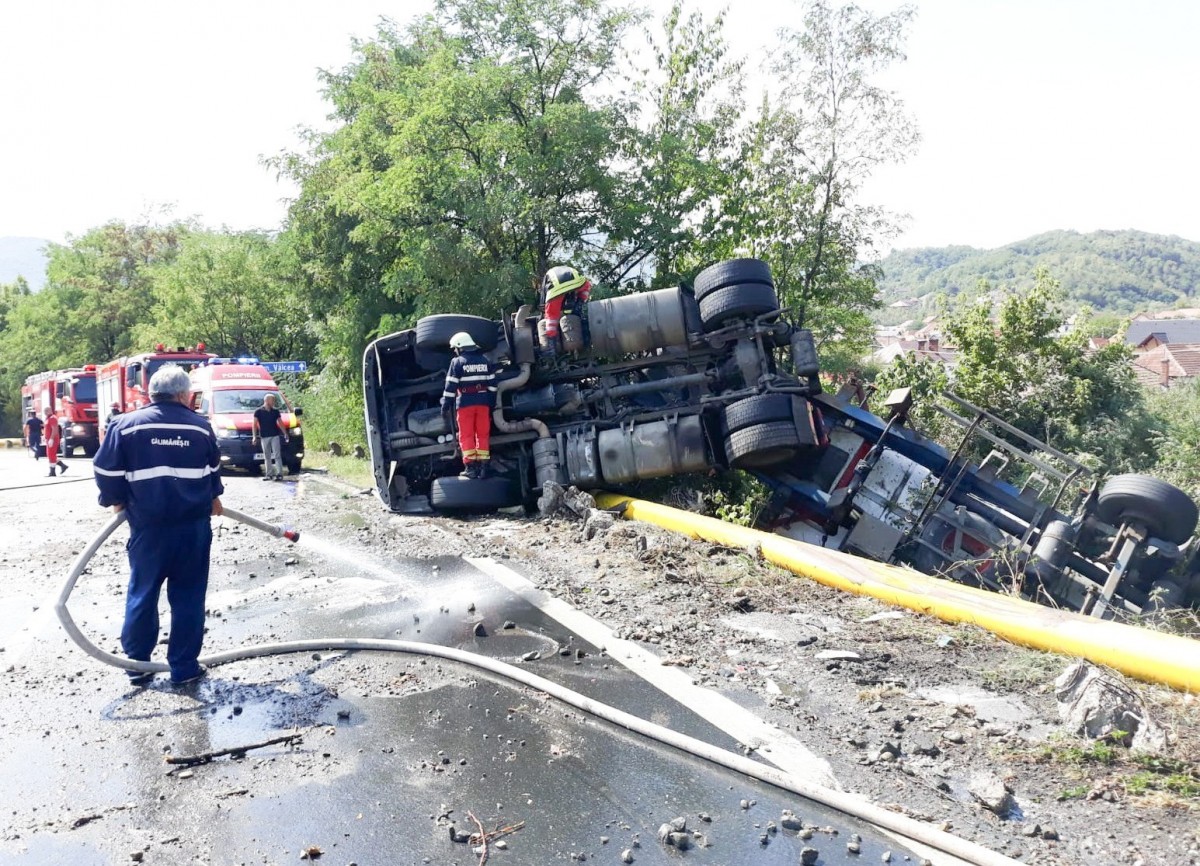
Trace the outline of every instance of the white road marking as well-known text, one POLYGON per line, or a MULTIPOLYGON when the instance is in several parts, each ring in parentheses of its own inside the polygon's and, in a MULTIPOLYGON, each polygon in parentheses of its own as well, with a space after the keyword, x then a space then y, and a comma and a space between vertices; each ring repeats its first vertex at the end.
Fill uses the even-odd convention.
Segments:
POLYGON ((660 658, 634 642, 617 638, 609 627, 563 601, 541 591, 525 577, 490 558, 463 558, 533 606, 594 645, 605 648, 608 655, 706 721, 742 743, 758 750, 762 757, 782 770, 834 789, 841 790, 828 762, 810 750, 800 741, 767 723, 722 694, 693 684, 691 677, 679 668, 662 665, 660 658))

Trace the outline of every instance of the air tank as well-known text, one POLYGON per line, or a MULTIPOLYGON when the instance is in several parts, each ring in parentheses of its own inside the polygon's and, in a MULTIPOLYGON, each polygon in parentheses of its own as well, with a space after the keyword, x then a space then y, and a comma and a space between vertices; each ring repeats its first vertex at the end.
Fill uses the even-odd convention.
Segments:
POLYGON ((627 426, 600 432, 598 440, 601 472, 607 483, 622 483, 641 478, 651 478, 704 470, 709 466, 700 416, 693 415, 666 420, 627 426))
POLYGON ((597 357, 610 358, 668 347, 686 345, 687 332, 680 288, 675 288, 643 292, 590 302, 587 307, 592 354, 597 357))

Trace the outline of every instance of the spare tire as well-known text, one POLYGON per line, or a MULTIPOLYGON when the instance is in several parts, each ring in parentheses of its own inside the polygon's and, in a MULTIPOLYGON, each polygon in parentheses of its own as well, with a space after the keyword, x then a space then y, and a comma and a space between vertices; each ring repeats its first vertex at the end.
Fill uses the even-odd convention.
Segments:
POLYGON ((696 276, 693 282, 694 293, 697 301, 719 289, 742 284, 752 284, 756 283, 774 286, 773 280, 769 266, 761 260, 754 258, 739 258, 721 262, 704 269, 696 276))
POLYGON ((753 318, 779 309, 778 300, 773 286, 760 283, 748 283, 730 286, 715 290, 705 296, 699 303, 699 311, 704 328, 708 331, 715 330, 730 320, 740 318, 753 318))
POLYGON ((418 349, 447 349, 451 336, 462 331, 466 331, 484 352, 495 348, 499 340, 500 323, 477 316, 458 314, 441 314, 424 317, 418 321, 415 328, 415 344, 418 349))
POLYGON ((471 479, 455 476, 433 479, 430 490, 430 503, 434 509, 445 511, 468 512, 485 512, 521 504, 521 495, 508 478, 494 477, 482 479, 471 479))
POLYGON ((750 426, 777 421, 792 421, 794 417, 791 395, 773 393, 753 396, 735 402, 724 407, 722 417, 724 433, 728 435, 750 426))
POLYGON ((1125 474, 1111 477, 1100 490, 1096 512, 1100 519, 1117 526, 1127 522, 1138 522, 1144 524, 1151 535, 1174 544, 1182 544, 1192 535, 1200 518, 1197 505, 1188 495, 1175 486, 1154 477, 1137 474, 1125 474))
POLYGON ((789 420, 754 425, 731 434, 726 441, 726 454, 730 465, 736 468, 754 468, 770 466, 787 461, 795 457, 801 444, 800 438, 793 422, 789 420))

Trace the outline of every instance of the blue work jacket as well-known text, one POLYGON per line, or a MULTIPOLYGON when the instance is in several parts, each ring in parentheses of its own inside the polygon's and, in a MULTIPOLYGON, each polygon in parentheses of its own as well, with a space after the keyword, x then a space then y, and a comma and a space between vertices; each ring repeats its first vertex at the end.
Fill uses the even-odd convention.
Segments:
POLYGON ((159 402, 113 419, 95 456, 93 465, 101 506, 125 505, 131 527, 162 525, 208 517, 211 513, 212 503, 224 490, 220 475, 220 457, 216 439, 208 420, 177 401, 159 402))

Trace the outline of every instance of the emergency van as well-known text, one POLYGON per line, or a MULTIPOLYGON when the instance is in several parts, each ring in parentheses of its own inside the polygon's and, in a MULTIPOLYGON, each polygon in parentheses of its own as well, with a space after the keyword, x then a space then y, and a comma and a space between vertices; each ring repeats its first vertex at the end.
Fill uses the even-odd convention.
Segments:
POLYGON ((69 457, 76 448, 82 448, 87 457, 94 456, 99 444, 98 432, 96 370, 95 364, 84 367, 42 372, 28 377, 21 389, 23 419, 32 409, 39 418, 43 418, 45 409, 52 408, 58 419, 62 436, 62 454, 69 457))
POLYGON ((284 423, 288 429, 288 441, 283 444, 283 461, 290 475, 299 473, 304 456, 303 432, 299 419, 302 414, 302 408, 291 406, 268 371, 256 358, 210 358, 191 372, 193 408, 208 419, 217 437, 222 466, 241 466, 256 474, 262 472, 263 454, 259 443, 253 443, 253 412, 263 406, 264 398, 269 394, 274 395, 284 423))

